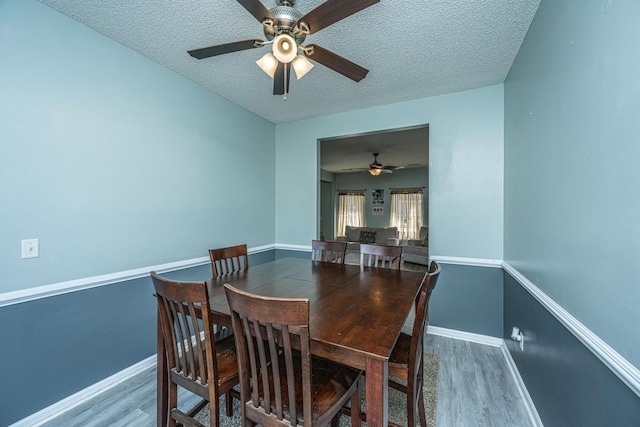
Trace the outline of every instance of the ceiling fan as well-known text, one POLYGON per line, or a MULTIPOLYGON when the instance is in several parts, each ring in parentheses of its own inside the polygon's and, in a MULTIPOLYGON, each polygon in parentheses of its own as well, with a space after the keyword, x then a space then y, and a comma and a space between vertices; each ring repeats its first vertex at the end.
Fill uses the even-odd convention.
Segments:
POLYGON ((370 163, 368 171, 371 175, 377 176, 383 173, 393 173, 393 171, 405 168, 402 166, 384 166, 376 160, 379 153, 373 153, 374 157, 374 161, 371 165, 370 163))
POLYGON ((366 77, 368 70, 316 44, 302 45, 307 35, 313 34, 380 1, 378 0, 327 0, 304 15, 294 8, 295 0, 277 0, 277 6, 269 10, 258 0, 236 0, 262 24, 266 41, 258 39, 250 39, 215 45, 187 51, 193 58, 202 59, 243 50, 262 47, 271 44, 273 51, 264 55, 260 60, 256 61, 261 68, 274 79, 273 95, 283 95, 285 101, 288 92, 290 71, 292 65, 298 79, 308 72, 314 65, 305 58, 309 58, 357 82, 366 77), (298 55, 299 50, 305 55, 298 55))

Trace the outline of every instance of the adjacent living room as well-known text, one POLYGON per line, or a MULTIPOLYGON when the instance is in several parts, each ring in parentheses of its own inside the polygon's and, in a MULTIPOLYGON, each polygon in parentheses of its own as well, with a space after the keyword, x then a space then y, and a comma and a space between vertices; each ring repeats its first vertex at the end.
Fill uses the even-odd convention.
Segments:
POLYGON ((319 216, 320 238, 348 242, 346 263, 359 263, 359 243, 371 243, 403 246, 403 269, 424 269, 428 263, 429 161, 428 145, 429 133, 428 125, 320 140, 320 205, 319 216))

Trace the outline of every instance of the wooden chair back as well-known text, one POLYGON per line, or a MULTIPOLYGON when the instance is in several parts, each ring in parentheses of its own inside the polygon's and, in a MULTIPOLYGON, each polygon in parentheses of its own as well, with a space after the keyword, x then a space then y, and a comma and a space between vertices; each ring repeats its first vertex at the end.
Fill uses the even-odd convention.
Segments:
POLYGON ((279 299, 253 296, 225 285, 231 311, 234 334, 238 339, 239 368, 241 373, 241 399, 247 412, 247 417, 262 425, 270 425, 267 420, 258 421, 262 412, 267 418, 274 417, 281 422, 286 419, 296 426, 299 411, 305 419, 311 420, 311 365, 309 333, 309 299, 279 299), (300 352, 296 356, 307 363, 301 363, 300 378, 296 374, 294 356, 290 336, 290 329, 294 329, 298 335, 300 352), (274 384, 276 380, 280 380, 279 372, 284 373, 284 378, 287 385, 283 394, 281 384, 274 384), (303 407, 297 406, 296 393, 302 394, 303 407), (246 393, 251 386, 251 393, 246 393), (282 408, 286 405, 286 413, 282 408), (254 340, 254 336, 261 337, 254 340))
POLYGON ((212 275, 215 277, 244 270, 249 267, 247 247, 246 244, 236 245, 236 246, 214 249, 209 250, 212 268, 212 275))
MULTIPOLYGON (((434 261, 432 261, 429 269, 416 300, 416 310, 414 322, 411 335, 411 345, 409 353, 409 368, 408 376, 412 379, 414 384, 423 383, 417 379, 422 376, 422 371, 424 342, 424 338, 428 321, 428 307, 431 295, 436 286, 440 272, 440 266, 434 261)), ((421 390, 414 390, 415 394, 421 390)))
POLYGON ((327 425, 338 416, 346 398, 352 398, 351 402, 357 410, 352 419, 359 419, 359 397, 357 391, 359 371, 319 359, 312 360, 310 348, 309 319, 309 300, 305 298, 272 298, 245 293, 225 283, 225 289, 231 313, 239 363, 243 425, 259 424, 266 427, 301 425, 308 427, 316 425, 327 425))
MULTIPOLYGON (((173 426, 177 422, 188 425, 193 423, 194 411, 186 413, 177 408, 177 385, 191 391, 210 403, 212 425, 219 425, 219 395, 231 390, 239 382, 234 339, 230 336, 216 343, 210 316, 210 307, 206 282, 178 282, 160 277, 154 272, 150 272, 158 304, 158 313, 161 323, 163 337, 167 351, 166 355, 169 384, 169 406, 173 426)), ((196 408, 202 409, 203 404, 198 404, 196 408)))
POLYGON ((394 268, 399 271, 402 259, 402 246, 381 245, 365 244, 360 244, 360 266, 391 268, 394 268))
POLYGON ((312 240, 312 261, 318 261, 344 264, 346 255, 347 243, 345 242, 330 241, 312 240))

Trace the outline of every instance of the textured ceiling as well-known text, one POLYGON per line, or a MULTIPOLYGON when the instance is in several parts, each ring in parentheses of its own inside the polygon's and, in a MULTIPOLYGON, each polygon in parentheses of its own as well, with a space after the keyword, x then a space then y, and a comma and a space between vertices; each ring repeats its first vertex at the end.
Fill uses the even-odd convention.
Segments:
POLYGON ((408 168, 428 167, 429 161, 429 130, 428 126, 418 126, 408 128, 363 134, 322 140, 320 156, 322 169, 334 173, 352 173, 357 172, 366 173, 374 159, 373 153, 379 153, 378 162, 385 166, 392 166, 408 168))
MULTIPOLYGON (((292 79, 288 99, 272 95, 273 81, 254 63, 269 49, 265 47, 199 60, 188 55, 187 50, 250 38, 264 39, 261 24, 235 0, 113 0, 107 1, 39 0, 55 9, 274 123, 283 122, 498 84, 504 81, 541 0, 415 0, 397 1, 383 0, 362 11, 307 37, 305 44, 315 43, 368 69, 368 76, 358 84, 318 63, 302 80, 292 79)), ((321 4, 322 0, 297 0, 295 7, 303 14, 321 4)), ((276 0, 262 0, 267 9, 276 6, 276 0)))

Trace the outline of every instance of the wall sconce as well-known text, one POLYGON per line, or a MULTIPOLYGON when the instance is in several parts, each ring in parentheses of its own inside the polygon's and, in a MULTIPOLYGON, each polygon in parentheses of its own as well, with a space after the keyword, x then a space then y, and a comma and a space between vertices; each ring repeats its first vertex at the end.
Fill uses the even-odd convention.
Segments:
POLYGON ((521 351, 525 350, 524 349, 524 336, 522 332, 521 332, 519 328, 514 326, 512 330, 511 337, 513 340, 519 342, 520 344, 521 351))

